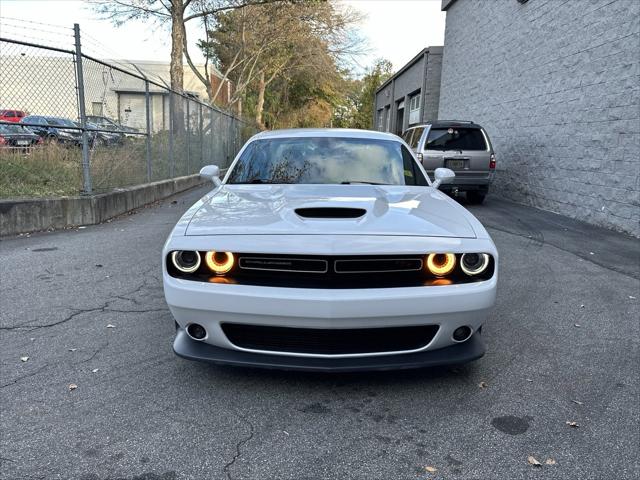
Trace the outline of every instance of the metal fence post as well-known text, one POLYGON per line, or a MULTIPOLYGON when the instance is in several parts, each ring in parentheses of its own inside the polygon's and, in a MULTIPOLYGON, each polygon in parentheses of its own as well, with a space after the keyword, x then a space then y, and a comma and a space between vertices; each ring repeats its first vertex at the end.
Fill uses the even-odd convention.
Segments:
POLYGON ((172 178, 174 177, 175 166, 174 153, 174 122, 173 118, 174 114, 174 95, 171 91, 170 95, 169 108, 170 113, 169 116, 169 177, 172 178))
POLYGON ((92 186, 90 166, 90 158, 88 133, 86 129, 86 117, 82 60, 81 44, 80 39, 80 28, 77 22, 74 26, 75 52, 76 62, 76 69, 78 101, 80 121, 82 132, 82 157, 83 179, 83 193, 88 194, 92 193, 92 186))
POLYGON ((188 99, 186 99, 186 113, 187 117, 186 128, 186 142, 187 146, 186 155, 186 174, 188 175, 190 172, 190 145, 191 141, 190 126, 190 104, 188 99))
POLYGON ((150 182, 152 177, 152 171, 151 148, 151 107, 149 87, 149 82, 145 79, 145 93, 146 115, 146 162, 147 178, 147 182, 150 182))
POLYGON ((210 154, 207 163, 213 163, 217 164, 215 159, 214 158, 215 154, 214 131, 214 110, 213 108, 209 108, 210 118, 210 139, 211 137, 210 154))
POLYGON ((199 104, 199 132, 200 154, 200 167, 204 166, 204 138, 203 125, 204 127, 203 120, 203 113, 202 104, 199 104))

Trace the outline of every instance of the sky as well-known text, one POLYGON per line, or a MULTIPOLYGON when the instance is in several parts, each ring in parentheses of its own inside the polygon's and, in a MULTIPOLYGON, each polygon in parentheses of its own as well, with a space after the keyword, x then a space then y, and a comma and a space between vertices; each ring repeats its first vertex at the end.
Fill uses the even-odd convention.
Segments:
MULTIPOLYGON (((70 48, 72 47, 72 28, 74 23, 80 24, 83 47, 88 54, 102 58, 138 60, 169 61, 170 43, 169 30, 141 22, 130 22, 120 28, 99 17, 90 4, 83 0, 0 0, 0 36, 70 48)), ((443 45, 444 39, 445 13, 440 11, 441 0, 341 0, 345 5, 361 12, 366 16, 360 27, 360 33, 367 43, 367 54, 358 59, 357 71, 370 65, 378 58, 386 58, 392 62, 395 70, 400 68, 426 46, 443 45)), ((193 58, 197 63, 204 60, 195 46, 201 28, 197 23, 189 22, 187 33, 193 58)))

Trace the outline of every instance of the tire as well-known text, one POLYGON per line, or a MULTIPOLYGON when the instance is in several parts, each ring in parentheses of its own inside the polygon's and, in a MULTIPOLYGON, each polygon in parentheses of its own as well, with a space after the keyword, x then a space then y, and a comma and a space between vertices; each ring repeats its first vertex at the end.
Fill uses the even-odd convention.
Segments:
POLYGON ((485 193, 477 191, 470 191, 466 192, 467 202, 471 204, 476 204, 478 205, 483 203, 486 195, 485 193))

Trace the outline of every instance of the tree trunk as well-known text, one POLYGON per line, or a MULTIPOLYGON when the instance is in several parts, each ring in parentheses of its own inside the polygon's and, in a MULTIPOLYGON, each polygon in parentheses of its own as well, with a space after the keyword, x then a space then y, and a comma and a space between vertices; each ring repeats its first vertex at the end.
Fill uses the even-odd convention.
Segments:
POLYGON ((265 80, 265 75, 263 71, 259 78, 258 97, 256 105, 256 109, 255 118, 256 123, 261 130, 265 130, 265 126, 262 119, 264 105, 266 85, 265 80))
MULTIPOLYGON (((179 93, 183 93, 184 76, 183 67, 184 42, 185 32, 183 0, 171 0, 171 14, 172 20, 171 37, 172 43, 171 47, 170 68, 170 75, 171 89, 179 93)), ((173 127, 175 132, 179 133, 184 131, 184 124, 185 126, 183 100, 180 96, 176 96, 173 103, 173 127)))

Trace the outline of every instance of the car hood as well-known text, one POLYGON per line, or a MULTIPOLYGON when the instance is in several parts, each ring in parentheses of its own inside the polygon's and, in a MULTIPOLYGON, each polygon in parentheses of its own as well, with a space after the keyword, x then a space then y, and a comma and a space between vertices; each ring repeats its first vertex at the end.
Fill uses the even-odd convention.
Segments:
POLYGON ((475 232, 465 216, 464 210, 436 189, 424 187, 354 185, 224 185, 203 198, 201 207, 194 213, 184 234, 189 236, 210 235, 290 235, 388 235, 475 238, 475 232))

